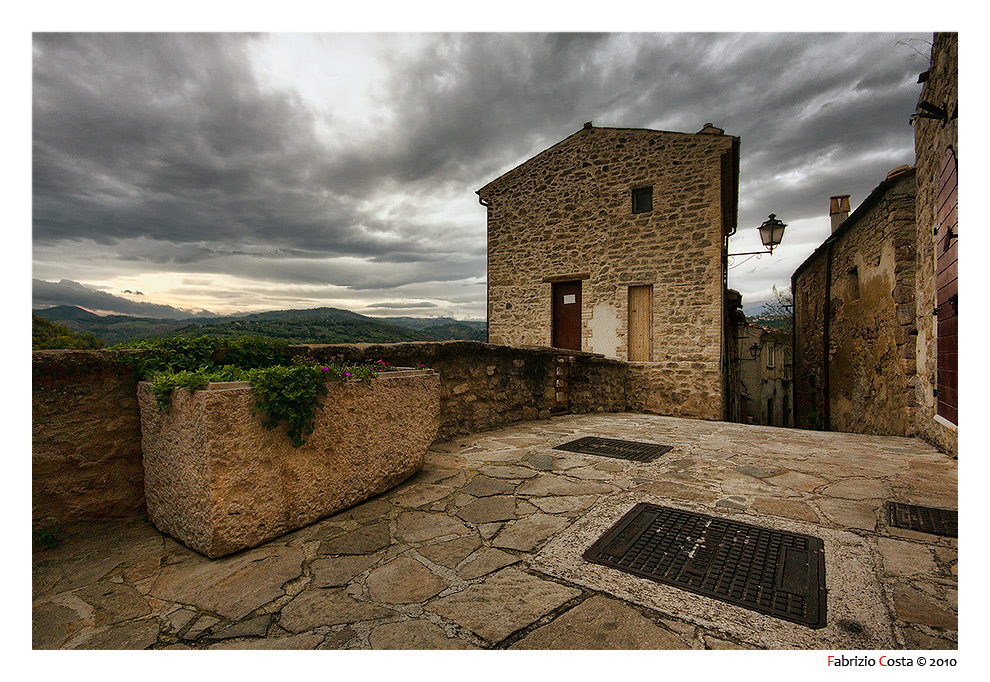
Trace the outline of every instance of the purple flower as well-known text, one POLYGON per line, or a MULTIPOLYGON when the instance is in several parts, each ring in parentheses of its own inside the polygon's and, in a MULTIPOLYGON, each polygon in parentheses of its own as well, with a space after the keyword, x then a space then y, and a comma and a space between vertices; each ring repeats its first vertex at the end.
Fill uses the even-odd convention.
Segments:
POLYGON ((342 373, 345 377, 349 377, 353 376, 351 372, 346 371, 342 373))

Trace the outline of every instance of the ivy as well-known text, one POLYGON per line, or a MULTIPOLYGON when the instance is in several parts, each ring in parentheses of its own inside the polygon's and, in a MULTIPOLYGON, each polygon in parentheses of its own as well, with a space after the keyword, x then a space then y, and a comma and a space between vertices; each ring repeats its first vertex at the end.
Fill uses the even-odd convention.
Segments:
POLYGON ((167 411, 170 407, 172 393, 177 387, 194 391, 204 388, 211 382, 234 381, 249 381, 256 397, 255 412, 260 414, 267 429, 285 424, 288 437, 294 447, 302 446, 315 427, 315 416, 322 397, 327 394, 327 382, 357 380, 368 383, 381 371, 392 370, 383 360, 356 365, 344 363, 338 355, 325 363, 302 357, 289 358, 286 341, 255 337, 228 339, 217 337, 175 338, 137 342, 114 347, 146 349, 150 352, 130 355, 124 360, 132 365, 139 379, 150 381, 159 408, 167 411))

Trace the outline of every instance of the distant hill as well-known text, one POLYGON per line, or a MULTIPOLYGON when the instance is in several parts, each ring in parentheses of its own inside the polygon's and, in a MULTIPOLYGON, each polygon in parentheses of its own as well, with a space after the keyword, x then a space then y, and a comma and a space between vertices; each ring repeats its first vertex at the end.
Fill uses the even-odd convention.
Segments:
POLYGON ((785 318, 770 316, 758 316, 754 317, 747 317, 747 321, 753 324, 767 328, 774 329, 788 333, 792 333, 792 323, 789 318, 785 318))
POLYGON ((377 319, 397 325, 429 334, 439 338, 446 339, 471 340, 483 342, 487 342, 487 323, 483 321, 460 321, 449 317, 431 318, 396 317, 386 317, 377 319))
POLYGON ((462 322, 448 318, 398 318, 392 323, 389 318, 371 318, 346 310, 327 307, 311 309, 272 311, 234 316, 177 320, 110 315, 102 316, 71 306, 59 306, 32 312, 47 320, 57 320, 73 331, 92 334, 108 345, 139 339, 150 339, 171 336, 225 336, 229 337, 262 336, 283 339, 291 343, 389 343, 411 341, 433 341, 455 339, 485 340, 484 322, 462 322))
POLYGON ((101 319, 101 316, 81 308, 74 306, 66 306, 57 306, 33 312, 46 319, 55 322, 60 322, 66 320, 89 321, 101 319))
POLYGON ((121 315, 98 315, 74 306, 58 306, 34 311, 34 315, 52 321, 59 321, 74 332, 92 334, 109 346, 115 344, 141 338, 158 338, 187 325, 189 321, 183 320, 137 317, 121 315))

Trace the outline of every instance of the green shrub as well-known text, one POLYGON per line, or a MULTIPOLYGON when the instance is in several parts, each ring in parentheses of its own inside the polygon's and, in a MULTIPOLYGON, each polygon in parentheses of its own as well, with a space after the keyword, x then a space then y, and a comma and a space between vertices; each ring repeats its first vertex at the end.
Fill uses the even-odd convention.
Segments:
POLYGON ((99 349, 103 347, 103 342, 92 334, 75 332, 64 325, 50 321, 33 314, 32 319, 32 350, 64 349, 81 350, 99 349))
POLYGON ((293 447, 300 447, 314 430, 316 413, 322 396, 327 394, 326 382, 356 380, 368 382, 381 371, 393 369, 383 360, 356 365, 343 363, 338 355, 325 364, 310 358, 289 358, 286 341, 256 337, 233 339, 215 337, 173 338, 124 344, 114 348, 149 349, 148 353, 133 354, 123 360, 133 366, 139 379, 150 381, 158 407, 169 410, 172 392, 177 388, 186 388, 194 392, 212 382, 231 381, 249 381, 256 396, 255 410, 261 414, 266 427, 275 428, 284 423, 293 447))

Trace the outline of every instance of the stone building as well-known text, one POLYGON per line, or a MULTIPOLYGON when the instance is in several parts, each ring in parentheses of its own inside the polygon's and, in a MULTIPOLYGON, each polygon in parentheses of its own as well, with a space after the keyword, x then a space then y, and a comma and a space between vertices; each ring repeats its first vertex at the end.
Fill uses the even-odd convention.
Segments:
POLYGON ((695 134, 636 129, 594 127, 588 122, 582 129, 482 187, 477 193, 488 210, 488 342, 514 346, 545 346, 591 352, 632 362, 633 388, 628 392, 631 408, 677 416, 719 419, 726 413, 725 260, 727 239, 736 229, 738 193, 739 140, 710 124, 695 134))
POLYGON ((792 390, 793 382, 791 333, 750 323, 745 321, 737 329, 737 344, 739 400, 738 411, 730 420, 735 422, 786 427, 794 427, 792 390))
POLYGON ((895 169, 850 216, 847 195, 831 197, 832 234, 792 275, 792 289, 795 301, 795 426, 887 435, 919 435, 954 454, 958 449, 957 332, 958 315, 957 258, 957 33, 942 33, 934 35, 930 68, 918 78, 923 87, 914 116, 916 165, 895 169))
POLYGON ((917 262, 915 292, 917 312, 917 377, 914 387, 916 410, 915 424, 919 435, 949 452, 956 453, 958 449, 957 329, 958 323, 957 262, 958 241, 957 198, 957 167, 959 152, 957 121, 958 101, 958 33, 935 33, 933 43, 930 68, 918 78, 923 86, 914 123, 917 178, 916 220, 918 229, 916 247, 917 262))
POLYGON ((847 195, 831 197, 832 234, 792 275, 795 315, 796 426, 800 427, 892 435, 913 434, 913 378, 915 371, 915 169, 907 166, 893 170, 849 216, 847 195))

